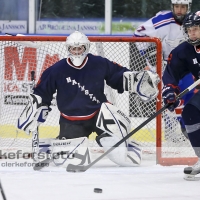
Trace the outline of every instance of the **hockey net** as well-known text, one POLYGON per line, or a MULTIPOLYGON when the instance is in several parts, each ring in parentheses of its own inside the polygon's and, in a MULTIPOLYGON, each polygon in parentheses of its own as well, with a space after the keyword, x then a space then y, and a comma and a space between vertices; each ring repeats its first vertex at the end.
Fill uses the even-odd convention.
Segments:
MULTIPOLYGON (((44 36, 40 37, 34 36, 19 36, 15 37, 11 36, 0 36, 0 83, 0 149, 2 153, 22 149, 27 152, 31 152, 31 136, 26 135, 26 133, 16 128, 17 119, 23 110, 32 87, 31 75, 31 71, 35 71, 37 81, 43 71, 59 60, 66 57, 66 50, 65 43, 66 37, 44 36)), ((181 132, 180 125, 174 113, 165 111, 132 136, 132 139, 136 140, 142 147, 143 151, 144 159, 153 157, 157 159, 157 163, 164 165, 183 164, 192 164, 197 160, 189 142, 181 132)), ((154 38, 115 37, 107 37, 89 37, 91 42, 90 53, 104 57, 132 70, 139 71, 143 70, 146 65, 146 58, 148 58, 152 65, 157 66, 157 73, 162 77, 162 52, 160 39, 154 38), (145 53, 142 55, 141 50, 145 49, 145 53)), ((144 103, 136 96, 127 92, 120 94, 106 86, 106 93, 109 100, 127 115, 131 119, 132 129, 134 129, 158 110, 162 107, 161 93, 159 93, 158 98, 148 103, 144 103)), ((58 123, 60 114, 56 105, 55 95, 51 105, 52 110, 49 115, 46 122, 40 126, 39 131, 40 138, 55 138, 59 133, 59 127, 58 123)), ((91 144, 94 144, 95 132, 90 135, 91 144)), ((159 90, 161 91, 162 84, 159 82, 159 90)))

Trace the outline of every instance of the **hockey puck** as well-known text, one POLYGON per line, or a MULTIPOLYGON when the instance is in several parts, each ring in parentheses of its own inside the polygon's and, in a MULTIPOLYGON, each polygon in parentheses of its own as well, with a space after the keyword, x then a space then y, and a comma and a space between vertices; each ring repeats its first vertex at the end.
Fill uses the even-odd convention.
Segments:
POLYGON ((97 193, 102 193, 102 189, 98 188, 94 188, 94 192, 97 193))

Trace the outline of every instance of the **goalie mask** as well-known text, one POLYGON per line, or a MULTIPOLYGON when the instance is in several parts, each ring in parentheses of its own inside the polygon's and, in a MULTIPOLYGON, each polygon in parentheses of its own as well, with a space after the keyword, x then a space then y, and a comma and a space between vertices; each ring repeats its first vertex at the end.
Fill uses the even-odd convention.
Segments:
POLYGON ((75 31, 67 37, 66 41, 66 45, 68 57, 69 57, 71 62, 72 62, 74 66, 80 66, 83 62, 87 55, 89 51, 90 46, 90 42, 85 34, 82 33, 78 31, 75 31))
POLYGON ((184 19, 186 15, 187 14, 191 12, 191 10, 192 0, 171 0, 171 8, 173 15, 175 19, 178 23, 182 24, 184 19), (185 5, 187 5, 187 11, 185 14, 179 15, 181 14, 176 14, 174 10, 174 6, 175 4, 182 5, 180 4, 185 5))

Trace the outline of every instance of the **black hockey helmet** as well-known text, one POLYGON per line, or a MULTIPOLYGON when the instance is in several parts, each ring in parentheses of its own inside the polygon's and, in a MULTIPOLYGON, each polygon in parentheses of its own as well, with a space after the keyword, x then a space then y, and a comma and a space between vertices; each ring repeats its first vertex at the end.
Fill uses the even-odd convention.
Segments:
POLYGON ((196 40, 191 40, 188 35, 188 28, 195 26, 199 26, 200 28, 200 11, 198 11, 194 13, 189 13, 185 18, 183 22, 183 30, 188 43, 193 44, 191 45, 196 46, 200 45, 200 38, 194 39, 196 40))

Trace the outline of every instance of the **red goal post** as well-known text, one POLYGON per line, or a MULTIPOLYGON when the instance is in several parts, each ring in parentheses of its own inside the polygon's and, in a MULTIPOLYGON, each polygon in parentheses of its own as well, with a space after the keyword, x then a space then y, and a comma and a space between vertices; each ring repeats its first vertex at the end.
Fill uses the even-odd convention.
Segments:
MULTIPOLYGON (((36 82, 44 70, 59 60, 66 57, 65 36, 0 36, 1 47, 0 48, 1 59, 0 78, 0 146, 0 150, 4 151, 15 150, 23 148, 30 151, 31 147, 31 137, 26 135, 23 131, 17 130, 16 125, 17 119, 27 101, 27 96, 31 89, 30 71, 36 71, 36 82)), ((154 157, 160 165, 186 164, 193 164, 196 160, 193 151, 188 142, 181 133, 179 124, 173 114, 165 112, 147 125, 141 130, 134 134, 132 138, 141 144, 143 150, 144 158, 154 157), (185 153, 189 150, 189 154, 185 153)), ((135 37, 101 36, 90 36, 89 39, 91 42, 90 53, 105 57, 115 62, 132 70, 139 71, 143 70, 146 65, 146 59, 150 60, 157 68, 158 75, 162 78, 162 48, 161 41, 157 38, 148 37, 140 38, 135 37), (143 56, 141 51, 146 53, 143 56)), ((160 92, 156 100, 149 103, 145 104, 134 95, 127 92, 123 94, 118 94, 113 90, 108 87, 106 91, 113 104, 115 105, 129 116, 131 120, 133 129, 162 107, 161 91, 162 83, 160 82, 158 86, 160 92)), ((52 111, 48 117, 47 121, 39 128, 40 138, 54 138, 58 135, 59 131, 58 121, 59 117, 59 113, 56 106, 55 96, 52 102, 52 111)), ((95 137, 91 135, 91 139, 95 137)))

